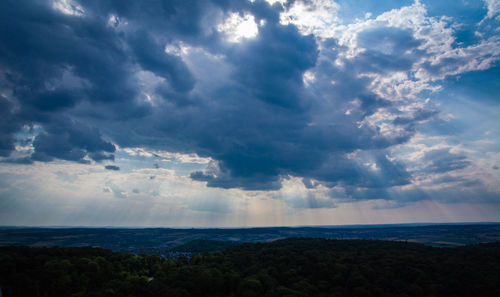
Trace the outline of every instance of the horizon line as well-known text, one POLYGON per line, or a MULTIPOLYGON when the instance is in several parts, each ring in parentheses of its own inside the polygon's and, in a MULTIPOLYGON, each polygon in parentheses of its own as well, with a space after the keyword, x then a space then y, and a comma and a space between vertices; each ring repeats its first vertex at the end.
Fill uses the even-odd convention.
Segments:
POLYGON ((204 227, 202 226, 118 226, 108 225, 96 226, 60 225, 0 225, 0 229, 13 229, 17 228, 20 229, 24 228, 26 229, 35 228, 44 229, 42 228, 51 229, 205 229, 203 230, 212 229, 259 229, 282 228, 358 228, 356 227, 362 228, 397 227, 399 226, 404 227, 419 227, 441 225, 493 225, 500 224, 500 221, 474 221, 470 222, 424 222, 402 223, 365 224, 350 224, 328 225, 287 225, 265 226, 237 226, 233 227, 213 226, 204 227))

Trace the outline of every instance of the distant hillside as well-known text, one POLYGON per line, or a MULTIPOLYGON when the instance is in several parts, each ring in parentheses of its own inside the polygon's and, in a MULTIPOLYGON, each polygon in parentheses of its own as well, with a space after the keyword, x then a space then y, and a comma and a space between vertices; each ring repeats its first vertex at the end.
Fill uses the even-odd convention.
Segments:
POLYGON ((268 242, 286 238, 305 237, 310 238, 386 240, 416 242, 434 246, 444 246, 449 247, 500 241, 500 224, 446 224, 424 225, 383 225, 349 226, 305 227, 287 227, 200 229, 193 228, 185 229, 157 228, 36 228, 0 227, 0 246, 18 245, 35 247, 50 246, 72 247, 91 246, 123 252, 127 252, 135 254, 155 254, 168 258, 170 250, 194 240, 208 240, 242 242, 268 242))
POLYGON ((196 253, 213 252, 218 251, 237 246, 239 244, 232 241, 207 240, 206 240, 198 239, 200 240, 194 240, 180 246, 174 248, 171 250, 177 252, 190 253, 196 253))
MULTIPOLYGON (((58 248, 0 247, 0 284, 4 297, 43 296, 59 297, 100 296, 174 297, 229 296, 253 297, 334 296, 340 297, 445 296, 469 297, 474 296, 489 297, 500 296, 500 242, 453 248, 437 248, 414 243, 366 240, 336 240, 295 238, 266 243, 246 243, 226 250, 194 256, 190 258, 181 257, 173 260, 166 260, 154 255, 141 255, 137 256, 94 248, 58 248)), ((196 241, 191 245, 208 247, 223 243, 196 241)))

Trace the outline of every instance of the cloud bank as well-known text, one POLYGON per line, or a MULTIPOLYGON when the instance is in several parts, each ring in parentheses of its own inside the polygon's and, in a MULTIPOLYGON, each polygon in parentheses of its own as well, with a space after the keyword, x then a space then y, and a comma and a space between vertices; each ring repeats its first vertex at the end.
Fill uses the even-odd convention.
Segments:
POLYGON ((304 200, 288 200, 293 207, 329 208, 336 204, 328 199, 380 199, 406 201, 433 199, 455 192, 451 186, 459 182, 464 192, 497 202, 500 190, 490 182, 499 174, 481 173, 482 178, 472 178, 482 160, 479 154, 498 153, 498 148, 484 147, 469 151, 463 144, 478 140, 448 128, 453 125, 453 111, 447 111, 435 97, 443 93, 449 80, 471 72, 496 69, 500 55, 500 37, 496 29, 498 8, 491 0, 485 3, 484 17, 474 25, 475 41, 460 41, 457 32, 466 26, 453 17, 429 15, 427 4, 418 1, 374 16, 370 13, 346 24, 340 16, 343 6, 331 1, 218 1, 126 1, 62 0, 46 1, 36 0, 27 4, 12 0, 0 3, 0 103, 0 155, 5 163, 37 164, 62 160, 84 164, 102 164, 110 171, 134 170, 120 164, 116 157, 119 151, 146 158, 206 165, 202 168, 184 169, 191 180, 206 183, 206 187, 255 191, 279 191, 292 179, 299 178, 305 187, 304 200))

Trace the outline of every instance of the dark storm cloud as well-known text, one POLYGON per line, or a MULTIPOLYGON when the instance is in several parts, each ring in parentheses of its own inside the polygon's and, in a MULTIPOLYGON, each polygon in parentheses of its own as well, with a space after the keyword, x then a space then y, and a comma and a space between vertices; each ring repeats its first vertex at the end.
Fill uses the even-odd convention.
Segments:
POLYGON ((4 157, 9 155, 12 150, 14 150, 14 145, 15 139, 14 135, 16 131, 20 128, 20 124, 13 114, 13 105, 7 99, 0 95, 0 156, 4 157))
POLYGON ((150 71, 161 77, 165 78, 173 89, 178 92, 189 92, 194 86, 194 79, 184 63, 179 57, 165 53, 163 44, 158 44, 146 31, 137 31, 130 39, 129 43, 133 48, 134 55, 142 69, 150 71))
POLYGON ((57 123, 45 126, 46 132, 42 132, 38 134, 33 143, 34 151, 31 158, 38 161, 51 161, 55 158, 71 161, 75 161, 83 163, 89 162, 84 159, 87 155, 91 158, 97 161, 101 161, 105 159, 112 159, 111 155, 105 155, 105 153, 112 153, 116 150, 115 146, 111 143, 102 139, 102 137, 98 129, 87 126, 84 124, 70 120, 59 120, 57 123))
POLYGON ((107 165, 106 164, 105 169, 109 170, 118 171, 120 170, 120 167, 113 165, 107 165))
POLYGON ((389 160, 383 151, 375 153, 372 162, 378 166, 376 170, 367 167, 358 163, 351 159, 343 158, 339 156, 330 158, 330 160, 323 165, 323 167, 316 171, 314 177, 319 180, 338 182, 348 189, 353 187, 374 188, 382 188, 396 186, 405 185, 410 183, 410 174, 405 168, 403 164, 389 160))
MULTIPOLYGON (((167 32, 165 38, 174 38, 180 36, 185 36, 194 37, 202 33, 203 29, 202 20, 203 15, 207 12, 212 1, 202 0, 171 0, 167 1, 161 0, 153 0, 144 2, 131 0, 84 0, 79 2, 86 10, 91 15, 97 18, 101 18, 107 21, 109 14, 114 14, 124 21, 129 22, 137 22, 141 27, 149 32, 167 32)), ((229 5, 224 3, 227 1, 213 1, 225 5, 229 5)))
POLYGON ((428 166, 426 167, 426 171, 430 172, 441 173, 456 170, 462 169, 466 167, 470 164, 470 161, 466 160, 466 156, 461 154, 455 154, 450 152, 449 147, 444 149, 439 149, 426 152, 423 158, 423 162, 428 162, 428 166))
POLYGON ((318 52, 316 44, 312 35, 302 36, 294 26, 283 26, 276 24, 269 24, 260 29, 258 38, 254 41, 249 41, 247 46, 230 53, 231 61, 237 68, 236 81, 245 88, 248 95, 268 103, 288 108, 295 108, 306 103, 301 101, 303 96, 302 74, 308 69, 314 66, 317 58, 318 52))
POLYGON ((114 155, 112 154, 107 154, 100 152, 94 152, 96 153, 91 153, 90 152, 89 157, 95 161, 100 162, 106 160, 114 161, 115 159, 114 155))
POLYGON ((271 175, 253 174, 247 177, 233 176, 228 172, 224 172, 218 175, 211 175, 200 171, 192 172, 190 176, 193 180, 203 181, 207 181, 207 186, 212 187, 216 187, 228 189, 238 187, 247 190, 276 190, 281 188, 281 183, 280 179, 278 175, 271 175))
MULTIPOLYGON (((480 202, 498 203, 500 196, 498 193, 490 190, 479 182, 475 182, 470 185, 462 184, 441 187, 438 189, 430 189, 424 190, 420 188, 401 189, 397 189, 349 188, 345 190, 349 198, 359 200, 379 199, 390 200, 397 202, 396 206, 391 204, 387 208, 401 207, 407 204, 418 201, 427 200, 437 201, 449 203, 480 202)), ((378 208, 384 208, 383 206, 378 208)))
POLYGON ((406 71, 410 70, 414 62, 418 60, 424 53, 416 49, 422 42, 413 38, 413 31, 390 27, 380 27, 363 31, 357 35, 357 40, 360 46, 367 49, 356 58, 357 67, 359 67, 361 71, 366 72, 387 73, 393 71, 406 71))
POLYGON ((47 112, 56 111, 60 109, 65 109, 74 106, 77 102, 78 98, 70 93, 72 91, 63 91, 60 90, 56 91, 49 91, 43 92, 36 96, 31 103, 33 106, 35 108, 42 112, 47 112))
POLYGON ((345 154, 360 149, 384 149, 392 145, 405 142, 411 137, 411 133, 384 138, 378 131, 366 126, 361 128, 357 123, 381 108, 391 106, 390 102, 379 97, 368 90, 370 79, 358 78, 356 73, 349 74, 342 68, 332 64, 331 60, 339 49, 334 40, 326 40, 322 52, 318 52, 317 47, 308 45, 312 41, 309 36, 297 35, 294 26, 285 27, 276 24, 262 28, 256 41, 249 41, 245 52, 231 52, 231 62, 236 66, 238 75, 231 82, 240 88, 224 89, 225 94, 231 94, 232 100, 220 100, 227 103, 218 107, 228 112, 219 116, 220 123, 216 121, 202 121, 215 126, 205 130, 207 141, 199 144, 221 163, 219 174, 193 173, 192 178, 208 182, 208 186, 254 188, 259 186, 267 189, 281 186, 278 176, 290 174, 319 180, 330 184, 357 185, 368 187, 379 187, 405 184, 409 183, 409 175, 401 164, 394 164, 386 158, 377 158, 381 177, 366 173, 366 169, 358 165, 356 161, 347 159, 345 154), (302 79, 304 71, 315 68, 317 80, 313 86, 322 90, 321 97, 305 91, 302 79), (360 103, 348 116, 345 112, 353 99, 360 103), (244 59, 245 65, 237 64, 244 59), (330 83, 336 81, 335 86, 330 83))
MULTIPOLYGON (((139 98, 139 87, 134 76, 137 70, 134 66, 136 61, 141 69, 159 72, 159 76, 165 76, 176 91, 192 87, 193 81, 180 59, 157 54, 160 49, 152 48, 152 42, 144 44, 145 38, 130 43, 130 47, 124 46, 123 36, 107 25, 107 15, 91 15, 79 17, 65 15, 53 9, 50 1, 33 1, 28 5, 14 1, 5 1, 0 4, 0 22, 3 28, 0 32, 0 68, 4 77, 1 84, 3 88, 10 89, 20 108, 15 115, 11 115, 10 103, 2 97, 2 105, 9 105, 1 109, 5 114, 2 118, 9 122, 2 125, 2 133, 0 143, 0 154, 6 157, 13 149, 13 134, 24 124, 38 123, 46 130, 64 130, 65 122, 54 119, 74 115, 87 118, 104 119, 112 118, 120 121, 143 117, 152 111, 150 105, 139 98), (151 53, 146 53, 141 46, 151 47, 151 53)), ((63 135, 57 135, 47 131, 36 140, 37 150, 33 156, 34 159, 48 161, 57 158, 81 162, 88 151, 94 160, 112 160, 114 156, 99 154, 99 149, 94 149, 96 137, 89 137, 79 140, 63 135), (78 141, 92 143, 85 144, 78 141)), ((66 134, 73 135, 77 128, 73 126, 66 134)), ((110 152, 115 151, 107 147, 102 151, 110 152)), ((140 33, 134 34, 129 38, 133 39, 140 33)), ((88 135, 80 135, 76 132, 76 137, 88 135)))
POLYGON ((20 158, 8 158, 2 161, 2 162, 16 164, 33 164, 33 160, 29 157, 24 157, 20 158))
POLYGON ((14 1, 5 1, 0 4, 2 29, 0 33, 0 66, 5 78, 2 82, 2 87, 10 89, 18 105, 15 122, 22 124, 40 123, 45 130, 34 141, 35 153, 31 156, 34 160, 49 161, 55 158, 80 162, 87 162, 83 159, 88 153, 95 153, 101 151, 114 152, 114 146, 109 143, 104 144, 100 139, 99 132, 95 129, 91 131, 84 125, 80 126, 72 120, 60 120, 68 115, 63 114, 83 100, 99 102, 118 101, 126 102, 131 100, 125 96, 127 88, 123 78, 115 73, 120 71, 121 63, 115 63, 122 58, 116 50, 115 38, 94 21, 86 19, 77 19, 57 13, 45 2, 40 1, 32 2, 28 5, 14 1), (64 76, 69 73, 74 77, 65 80, 64 76), (84 82, 91 86, 83 91, 84 82), (108 51, 116 55, 104 55, 108 51))
POLYGON ((2 6, 2 24, 5 28, 0 35, 3 46, 0 47, 2 55, 2 69, 9 74, 9 80, 14 86, 15 95, 22 103, 27 112, 35 112, 34 118, 44 111, 54 111, 74 106, 79 101, 86 99, 91 101, 104 103, 116 101, 126 102, 132 99, 133 91, 129 84, 126 68, 127 58, 121 48, 117 36, 98 19, 67 16, 53 10, 48 3, 40 1, 26 5, 13 1, 3 1, 2 6), (64 85, 50 86, 50 83, 60 81, 63 73, 68 71, 83 80, 88 80, 90 87, 82 93, 74 86, 68 87, 64 85))
POLYGON ((427 120, 438 114, 438 112, 434 110, 417 110, 416 112, 409 116, 404 117, 398 116, 395 120, 394 118, 393 124, 398 125, 409 125, 417 123, 423 121, 427 120))
MULTIPOLYGON (((387 148, 410 140, 414 132, 411 128, 399 135, 382 135, 379 128, 359 123, 382 108, 392 108, 392 103, 370 91, 371 78, 361 77, 360 73, 408 70, 413 63, 420 43, 408 31, 391 28, 380 28, 360 34, 357 40, 368 49, 365 53, 341 66, 331 62, 345 49, 333 39, 320 40, 311 35, 302 35, 295 26, 279 24, 280 4, 272 6, 262 1, 112 1, 83 0, 78 2, 85 12, 82 16, 66 15, 52 8, 50 1, 33 1, 28 4, 17 1, 0 2, 0 52, 1 88, 11 90, 12 98, 1 98, 0 155, 7 156, 14 148, 15 134, 23 125, 39 124, 42 132, 34 138, 32 160, 47 161, 58 159, 79 162, 114 160, 115 145, 152 147, 179 152, 192 152, 216 160, 216 166, 190 174, 192 179, 206 182, 211 187, 259 190, 280 189, 282 178, 291 175, 316 180, 329 186, 363 187, 376 189, 408 184, 411 176, 403 166, 387 157, 387 148), (216 26, 232 12, 254 14, 257 23, 266 20, 256 37, 237 43, 229 43, 216 26), (372 151, 378 171, 374 172, 347 155, 360 150, 372 151), (185 59, 165 51, 165 46, 182 44, 195 49, 188 56, 194 66, 189 67, 185 59), (162 82, 147 89, 137 73, 147 73, 162 82), (315 70, 316 79, 308 88, 302 80, 307 70, 315 70), (153 104, 146 99, 147 95, 156 100, 153 104)), ((409 126, 432 116, 432 112, 423 111, 410 116, 401 115, 393 124, 409 126)), ((438 155, 431 168, 457 168, 466 164, 462 158, 454 161, 438 155)), ((118 166, 108 165, 105 169, 113 169, 118 166)))

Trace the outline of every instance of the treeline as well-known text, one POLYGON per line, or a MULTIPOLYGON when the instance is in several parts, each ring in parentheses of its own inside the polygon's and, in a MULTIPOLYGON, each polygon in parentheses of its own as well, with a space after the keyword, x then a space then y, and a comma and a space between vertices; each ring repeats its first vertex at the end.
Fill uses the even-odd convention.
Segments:
POLYGON ((456 248, 435 248, 412 243, 357 240, 288 239, 269 243, 244 244, 227 250, 166 261, 154 255, 141 255, 137 256, 94 248, 46 248, 0 247, 0 286, 4 297, 19 296, 41 297, 118 296, 122 297, 201 296, 345 296, 349 297, 432 296, 500 296, 500 243, 485 244, 456 248))
POLYGON ((180 246, 171 249, 171 251, 176 252, 192 253, 192 254, 218 251, 227 249, 232 247, 236 247, 239 243, 231 241, 209 240, 197 239, 189 242, 180 246))

